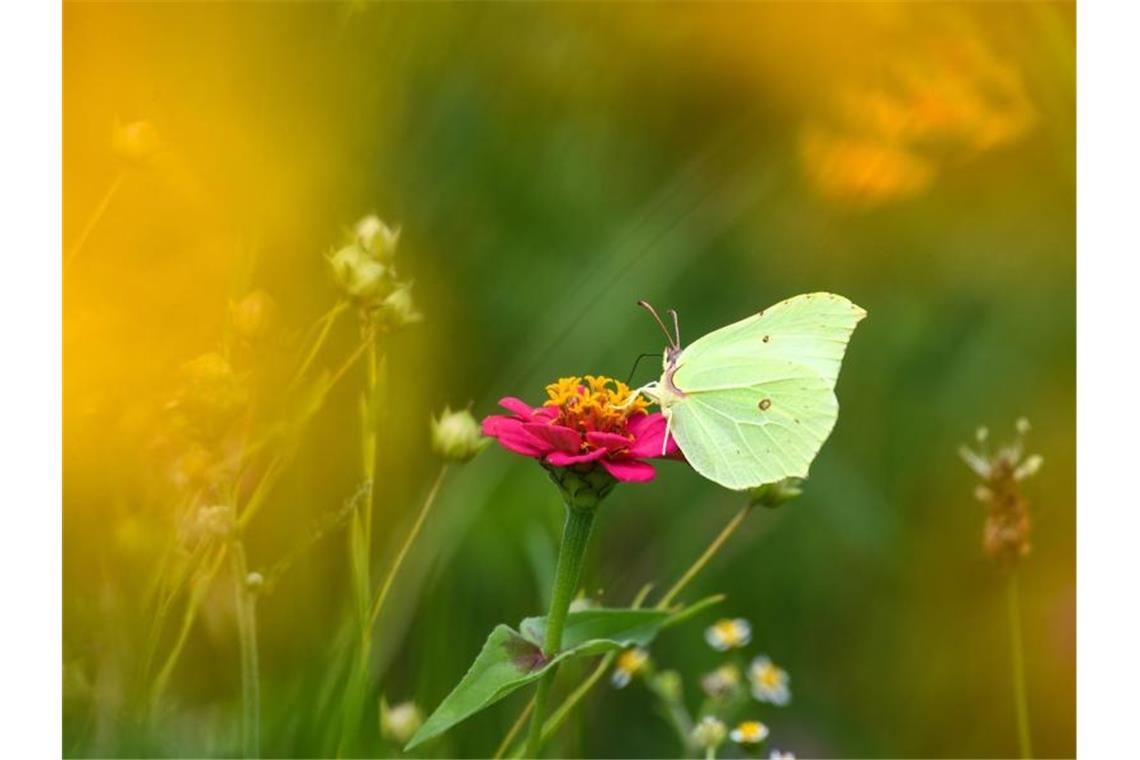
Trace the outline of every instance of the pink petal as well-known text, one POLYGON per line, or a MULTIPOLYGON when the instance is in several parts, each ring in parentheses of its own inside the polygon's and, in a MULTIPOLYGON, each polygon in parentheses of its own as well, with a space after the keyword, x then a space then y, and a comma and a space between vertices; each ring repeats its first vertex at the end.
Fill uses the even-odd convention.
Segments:
POLYGON ((607 452, 604 448, 600 448, 581 454, 573 455, 560 451, 553 452, 546 456, 545 461, 554 466, 568 466, 586 462, 595 461, 603 457, 607 452))
POLYGON ((499 401, 499 405, 504 408, 525 419, 530 419, 533 415, 535 410, 524 402, 517 398, 513 397, 504 397, 499 401))
MULTIPOLYGON (((663 443, 667 426, 667 421, 663 415, 659 413, 634 416, 629 419, 627 429, 635 437, 635 441, 629 450, 630 456, 637 458, 661 457, 663 443)), ((663 456, 672 457, 678 453, 678 448, 674 439, 671 435, 663 456)))
POLYGON ((528 433, 546 444, 551 448, 575 454, 581 450, 582 438, 578 432, 570 428, 558 425, 539 423, 526 423, 521 426, 528 433))
POLYGON ((559 415, 559 411, 558 407, 546 406, 535 408, 533 415, 533 419, 537 421, 552 421, 559 415))
POLYGON ((631 459, 620 459, 616 460, 602 459, 601 464, 615 479, 625 482, 644 482, 654 479, 655 473, 653 466, 643 461, 631 459))
POLYGON ((488 416, 483 421, 482 428, 484 435, 496 438, 505 449, 527 456, 538 457, 550 449, 541 441, 528 434, 523 428, 523 423, 515 417, 499 416, 488 416))
POLYGON ((591 445, 611 451, 617 451, 626 449, 630 447, 631 442, 627 437, 612 433, 592 431, 586 434, 586 439, 591 445))

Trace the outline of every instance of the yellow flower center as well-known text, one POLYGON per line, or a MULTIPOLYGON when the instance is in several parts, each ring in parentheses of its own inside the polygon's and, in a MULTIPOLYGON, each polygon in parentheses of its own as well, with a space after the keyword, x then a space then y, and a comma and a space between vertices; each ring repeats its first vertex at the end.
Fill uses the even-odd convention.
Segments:
POLYGON ((756 680, 763 686, 770 689, 778 687, 780 683, 780 673, 779 669, 772 665, 765 665, 758 669, 756 676, 756 680))
POLYGON ((715 635, 727 646, 731 647, 735 647, 739 645, 743 639, 743 632, 734 620, 721 620, 714 624, 715 635))
POLYGON ((624 651, 619 657, 616 665, 617 669, 632 675, 636 674, 645 663, 648 658, 647 653, 643 650, 635 648, 624 651))
POLYGON ((631 399, 631 390, 625 383, 603 376, 586 375, 583 379, 577 376, 562 378, 546 387, 548 399, 543 406, 559 408, 559 415, 555 422, 582 432, 596 431, 605 432, 622 432, 628 416, 645 411, 648 403, 640 397, 631 399))
POLYGON ((764 738, 764 725, 758 721, 746 721, 739 724, 737 728, 741 741, 748 742, 758 742, 764 738))

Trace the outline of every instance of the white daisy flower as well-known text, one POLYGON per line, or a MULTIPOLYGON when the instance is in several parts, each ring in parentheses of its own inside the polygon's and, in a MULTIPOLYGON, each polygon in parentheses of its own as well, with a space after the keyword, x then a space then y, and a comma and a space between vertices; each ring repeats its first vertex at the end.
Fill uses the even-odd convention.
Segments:
POLYGON ((741 678, 740 672, 736 665, 730 663, 722 665, 715 670, 703 676, 701 680, 702 687, 708 696, 715 698, 723 698, 732 694, 739 685, 741 678))
POLYGON ((769 730, 766 725, 758 721, 743 721, 729 733, 731 740, 739 744, 757 744, 763 741, 769 735, 769 730))
POLYGON ((795 760, 795 755, 790 752, 782 751, 774 748, 769 755, 769 760, 795 760))
POLYGON ((753 697, 759 701, 771 703, 780 706, 787 704, 790 700, 789 677, 786 671, 778 667, 767 657, 762 655, 754 659, 749 667, 748 676, 750 683, 753 697))
POLYGON ((736 619, 721 619, 705 630, 705 638, 708 644, 717 651, 724 651, 745 646, 751 641, 751 627, 749 622, 741 617, 736 619))
POLYGON ((645 649, 635 647, 624 651, 618 658, 611 677, 611 683, 616 688, 623 688, 629 684, 634 676, 638 674, 648 663, 649 655, 645 649))

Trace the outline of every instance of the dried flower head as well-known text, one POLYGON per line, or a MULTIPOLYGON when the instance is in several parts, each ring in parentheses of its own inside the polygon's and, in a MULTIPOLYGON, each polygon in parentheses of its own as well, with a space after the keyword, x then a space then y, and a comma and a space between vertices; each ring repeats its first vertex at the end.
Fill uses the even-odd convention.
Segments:
POLYGON ((735 619, 721 619, 705 630, 705 641, 714 649, 718 651, 725 651, 746 646, 751 640, 751 627, 748 620, 741 618, 735 619))
POLYGON ((960 456, 967 465, 983 482, 975 488, 975 497, 986 506, 987 515, 983 536, 983 545, 987 554, 998 561, 1013 562, 1027 555, 1030 551, 1031 523, 1028 512, 1028 505, 1021 492, 1020 482, 1035 474, 1044 462, 1040 455, 1024 455, 1024 439, 1031 427, 1025 418, 1020 418, 1015 424, 1016 435, 1013 441, 1000 447, 991 455, 988 446, 988 430, 982 426, 975 435, 980 451, 964 446, 959 449, 960 456))
POLYGON ((781 706, 785 705, 790 701, 789 676, 784 670, 776 666, 768 657, 762 655, 755 658, 750 665, 748 672, 748 676, 753 697, 759 701, 781 706))
POLYGON ((757 744, 763 741, 769 734, 769 730, 767 726, 759 721, 751 720, 741 722, 731 731, 729 735, 732 741, 738 744, 747 745, 757 744))
POLYGON ((219 353, 207 353, 183 365, 180 372, 180 386, 176 397, 169 406, 178 414, 180 422, 192 438, 206 442, 214 440, 224 432, 248 403, 248 390, 245 383, 234 371, 228 360, 219 353))

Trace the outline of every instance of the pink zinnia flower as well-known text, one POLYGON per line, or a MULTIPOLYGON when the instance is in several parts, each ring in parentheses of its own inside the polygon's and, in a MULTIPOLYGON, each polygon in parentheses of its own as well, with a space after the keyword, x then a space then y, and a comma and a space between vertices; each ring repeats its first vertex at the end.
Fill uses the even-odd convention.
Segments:
POLYGON ((602 376, 587 376, 583 378, 569 377, 547 386, 548 399, 541 407, 532 407, 517 398, 504 397, 499 404, 513 414, 488 416, 482 423, 483 434, 496 438, 505 449, 539 460, 549 467, 560 468, 597 463, 617 481, 634 482, 650 481, 656 470, 646 459, 663 457, 683 459, 675 442, 670 436, 666 445, 666 420, 661 413, 646 413, 646 402, 640 398, 630 399, 630 388, 624 383, 602 376))

